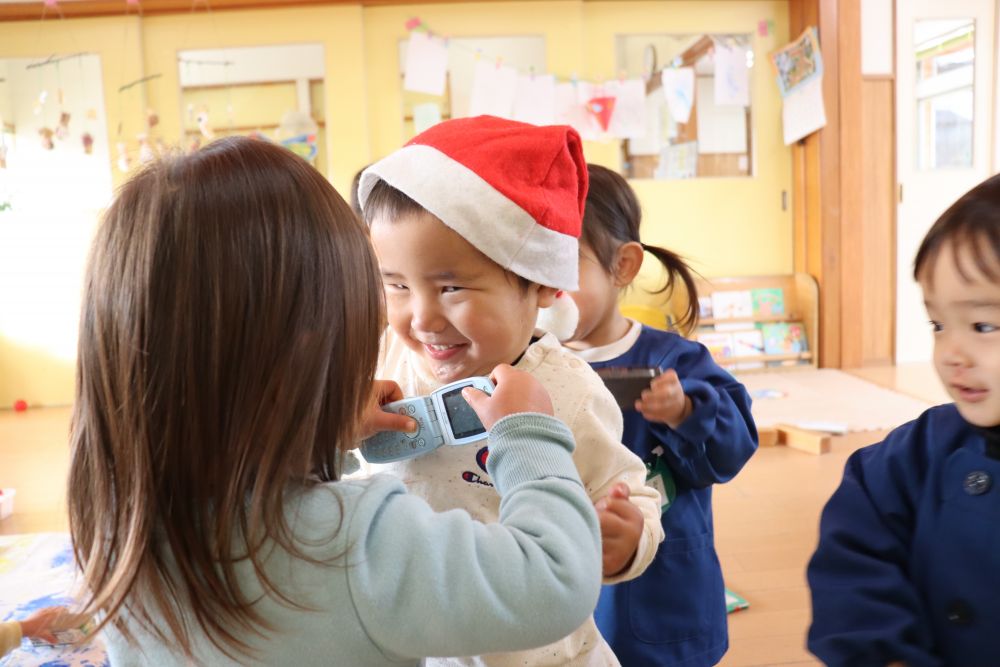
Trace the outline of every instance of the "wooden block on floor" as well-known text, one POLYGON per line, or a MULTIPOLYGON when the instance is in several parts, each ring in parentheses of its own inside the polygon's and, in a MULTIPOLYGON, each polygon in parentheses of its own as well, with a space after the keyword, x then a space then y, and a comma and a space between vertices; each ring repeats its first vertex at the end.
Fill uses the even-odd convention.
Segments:
POLYGON ((758 429, 758 440, 759 446, 764 447, 774 446, 778 444, 778 429, 774 427, 763 427, 758 429))
POLYGON ((781 424, 776 427, 778 434, 778 443, 786 445, 791 448, 815 454, 824 454, 830 452, 832 437, 829 433, 804 429, 785 424, 781 424))

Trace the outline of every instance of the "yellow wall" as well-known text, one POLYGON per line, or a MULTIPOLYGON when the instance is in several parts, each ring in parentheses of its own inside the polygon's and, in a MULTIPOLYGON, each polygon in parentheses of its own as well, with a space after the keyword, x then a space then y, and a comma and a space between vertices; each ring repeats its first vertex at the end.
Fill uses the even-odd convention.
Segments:
MULTIPOLYGON (((708 178, 668 181, 638 180, 631 182, 643 205, 644 221, 641 231, 645 243, 664 246, 685 256, 705 277, 792 272, 791 152, 783 143, 781 131, 781 101, 767 55, 786 42, 789 31, 787 1, 702 1, 694 0, 687 2, 585 2, 585 79, 614 76, 609 70, 615 61, 614 46, 615 35, 661 32, 684 34, 719 33, 750 33, 756 60, 750 80, 754 176, 749 178, 708 178), (757 34, 758 21, 771 19, 775 29, 765 38, 757 34), (781 210, 782 190, 788 192, 788 211, 781 210)), ((621 156, 617 144, 587 145, 588 159, 618 170, 621 156)), ((662 272, 656 261, 649 258, 643 268, 643 284, 660 287, 662 272)), ((624 297, 627 301, 647 304, 658 300, 634 289, 624 297)))
POLYGON ((326 83, 324 90, 323 108, 327 110, 326 154, 329 158, 327 176, 338 190, 346 195, 355 171, 368 162, 368 123, 365 100, 365 73, 362 44, 363 38, 362 10, 361 6, 320 6, 299 8, 186 14, 151 17, 143 21, 143 49, 146 72, 163 74, 149 85, 150 105, 160 113, 163 136, 175 137, 180 135, 182 114, 176 52, 184 50, 304 43, 321 43, 324 47, 326 83))
MULTIPOLYGON (((791 153, 781 142, 780 101, 766 55, 788 38, 788 5, 786 0, 584 2, 580 0, 541 0, 528 2, 458 3, 396 6, 326 6, 120 18, 0 23, 0 57, 35 57, 84 51, 101 55, 109 136, 115 137, 121 121, 123 137, 132 138, 144 129, 145 108, 155 109, 161 121, 155 132, 170 142, 181 135, 183 116, 176 59, 179 50, 318 42, 324 46, 326 78, 321 106, 326 112, 325 152, 329 163, 328 177, 345 197, 355 171, 396 148, 404 139, 398 45, 408 35, 403 23, 416 15, 436 32, 450 36, 544 35, 549 71, 563 78, 577 73, 582 79, 599 80, 617 77, 614 49, 614 36, 627 33, 751 33, 756 59, 751 81, 754 177, 632 182, 644 206, 643 239, 681 252, 706 276, 790 272, 792 268, 791 212, 781 210, 781 190, 791 190, 791 153), (160 76, 126 94, 118 94, 120 84, 156 73, 160 76), (773 19, 775 30, 767 37, 757 36, 757 21, 773 19)), ((21 396, 36 404, 68 403, 72 396, 72 363, 7 341, 0 330, 0 409, 21 396)), ((618 167, 619 143, 586 143, 588 160, 618 167)), ((648 263, 643 275, 656 279, 659 270, 648 263)), ((651 299, 638 291, 627 298, 641 302, 651 299)))

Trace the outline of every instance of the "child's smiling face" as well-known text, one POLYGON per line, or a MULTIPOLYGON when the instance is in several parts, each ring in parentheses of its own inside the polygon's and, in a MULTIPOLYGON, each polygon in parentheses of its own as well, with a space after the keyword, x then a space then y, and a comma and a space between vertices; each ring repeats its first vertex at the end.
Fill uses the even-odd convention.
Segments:
MULTIPOLYGON (((956 248, 949 242, 940 248, 930 267, 932 271, 924 271, 920 279, 929 318, 934 331, 934 363, 938 374, 961 414, 971 424, 982 427, 1000 425, 1000 285, 977 266, 974 255, 966 243, 956 248)), ((1000 273, 1000 263, 987 253, 983 258, 994 265, 991 272, 1000 273)))
POLYGON ((443 383, 478 375, 488 375, 499 363, 511 363, 523 353, 530 341, 539 308, 551 304, 555 290, 534 284, 524 288, 515 276, 507 272, 430 213, 408 214, 391 221, 378 215, 371 223, 371 237, 378 256, 385 293, 389 325, 408 347, 420 356, 437 379, 443 383))

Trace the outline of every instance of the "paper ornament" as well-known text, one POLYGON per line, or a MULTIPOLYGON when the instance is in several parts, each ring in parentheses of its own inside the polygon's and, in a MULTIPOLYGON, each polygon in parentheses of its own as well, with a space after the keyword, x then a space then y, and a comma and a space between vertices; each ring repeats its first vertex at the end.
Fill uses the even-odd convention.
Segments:
POLYGON ((53 139, 54 131, 46 127, 44 127, 39 130, 39 134, 41 137, 41 143, 44 150, 52 150, 54 147, 53 139))
POLYGON ((44 108, 47 98, 48 94, 46 90, 42 90, 39 94, 36 103, 33 108, 33 114, 37 116, 41 114, 44 108))
POLYGON ((150 130, 159 124, 159 118, 155 111, 151 109, 146 109, 146 118, 147 126, 150 130))
POLYGON ((592 97, 586 104, 587 109, 596 119, 603 131, 607 131, 610 125, 615 103, 615 98, 610 96, 592 97))
POLYGON ((117 165, 120 171, 124 172, 128 172, 131 166, 131 160, 128 154, 127 147, 124 142, 118 142, 116 146, 118 154, 117 165))
POLYGON ((94 139, 92 135, 88 132, 85 132, 81 137, 82 142, 85 154, 89 155, 92 154, 94 139))
POLYGON ((59 123, 55 130, 55 135, 58 140, 65 140, 69 135, 69 128, 70 114, 67 112, 61 112, 59 123))
POLYGON ((138 134, 137 138, 139 142, 139 147, 138 158, 139 164, 145 164, 152 161, 157 157, 150 143, 146 134, 138 134))
POLYGON ((196 116, 196 121, 200 132, 203 137, 208 140, 211 140, 215 138, 214 132, 209 124, 209 115, 207 109, 201 109, 196 116))

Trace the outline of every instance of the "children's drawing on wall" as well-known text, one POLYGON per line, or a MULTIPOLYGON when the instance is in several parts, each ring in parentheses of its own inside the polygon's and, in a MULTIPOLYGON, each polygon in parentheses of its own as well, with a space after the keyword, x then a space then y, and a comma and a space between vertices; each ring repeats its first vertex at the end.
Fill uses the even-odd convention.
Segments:
POLYGON ((797 88, 822 75, 823 70, 821 53, 815 28, 808 28, 794 41, 774 53, 771 57, 777 72, 778 83, 782 96, 786 96, 797 88))
POLYGON ((749 73, 752 63, 753 51, 749 49, 747 43, 728 38, 714 38, 714 99, 716 104, 722 106, 736 106, 745 107, 750 104, 749 73))
POLYGON ((721 176, 749 176, 752 172, 750 132, 751 96, 750 85, 754 56, 751 36, 746 34, 641 34, 616 37, 617 64, 627 78, 638 73, 644 77, 646 122, 640 132, 627 136, 622 145, 623 175, 632 178, 674 179, 721 176), (666 66, 656 69, 658 62, 665 62, 666 66))
POLYGON ((777 74, 776 78, 783 100, 783 123, 784 143, 787 145, 799 140, 825 126, 826 120, 822 91, 823 71, 822 56, 815 27, 809 27, 796 40, 770 55, 777 74))

